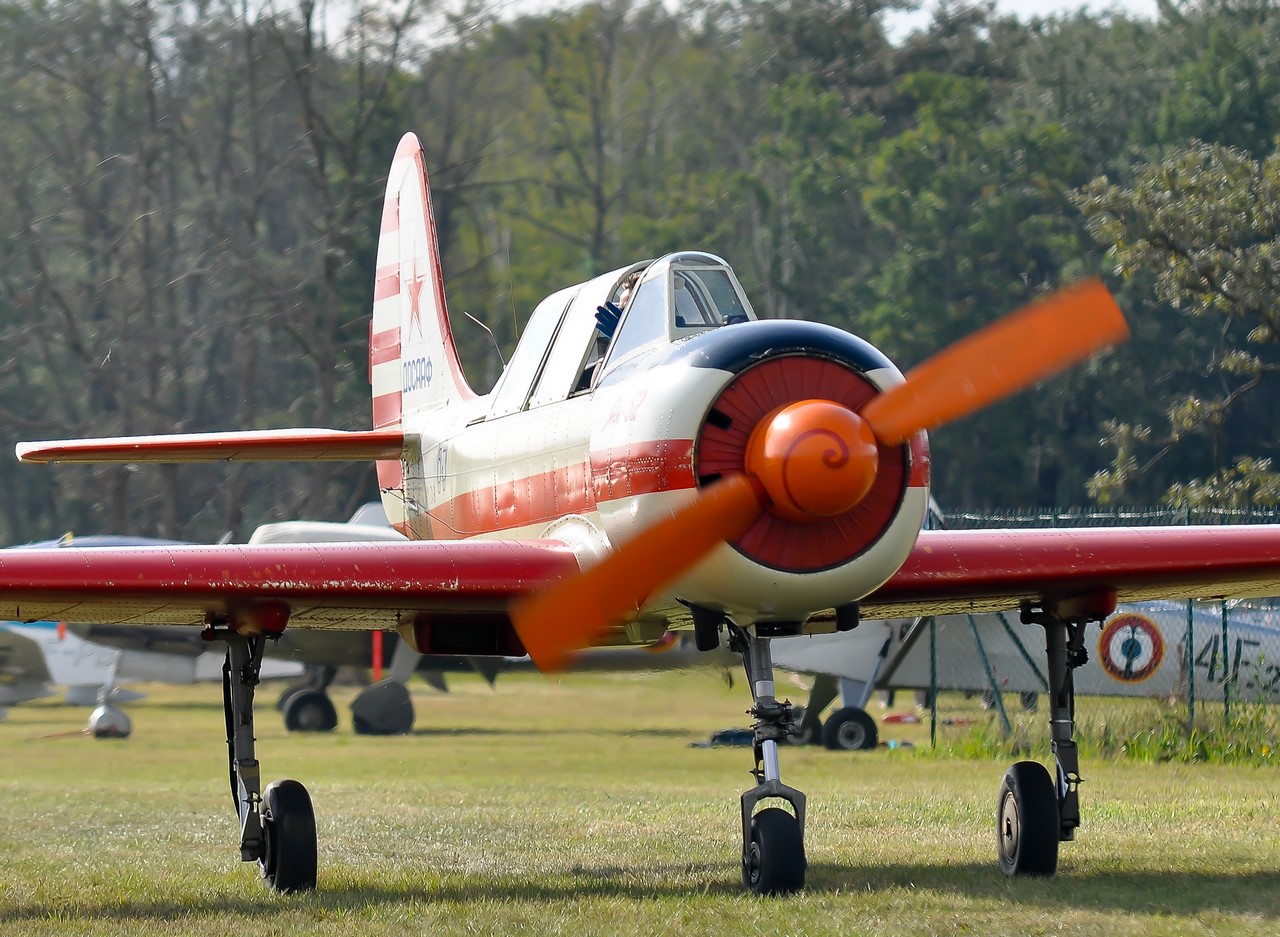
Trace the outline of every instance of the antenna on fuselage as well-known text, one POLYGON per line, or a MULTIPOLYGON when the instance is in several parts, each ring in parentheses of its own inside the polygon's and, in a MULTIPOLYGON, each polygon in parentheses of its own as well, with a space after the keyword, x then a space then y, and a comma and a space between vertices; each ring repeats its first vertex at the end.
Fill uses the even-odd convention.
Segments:
POLYGON ((483 329, 489 335, 504 369, 506 366, 506 362, 495 336, 491 329, 484 323, 470 313, 464 310, 462 314, 483 329))

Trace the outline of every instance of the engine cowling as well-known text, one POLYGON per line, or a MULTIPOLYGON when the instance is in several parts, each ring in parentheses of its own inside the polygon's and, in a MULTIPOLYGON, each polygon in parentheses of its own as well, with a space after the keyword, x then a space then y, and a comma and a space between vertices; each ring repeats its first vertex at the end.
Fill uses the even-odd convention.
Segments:
MULTIPOLYGON (((868 343, 828 325, 771 319, 705 333, 668 350, 663 360, 639 369, 648 389, 634 432, 692 439, 685 475, 700 489, 745 471, 752 442, 782 409, 806 401, 825 401, 848 412, 852 420, 866 401, 904 380, 885 355, 868 343)), ((925 433, 916 433, 905 444, 881 445, 870 439, 878 462, 868 490, 847 509, 820 508, 822 516, 804 516, 808 509, 788 510, 777 496, 743 534, 713 552, 663 593, 668 597, 724 611, 743 623, 761 620, 802 620, 813 612, 849 602, 851 596, 867 594, 893 574, 907 556, 922 525, 928 501, 928 453, 925 433)), ((661 518, 695 493, 689 490, 683 499, 674 492, 639 497, 602 513, 615 544, 661 518)), ((619 443, 616 423, 594 448, 615 449, 619 443)), ((840 460, 840 440, 818 438, 817 446, 832 445, 832 459, 840 460)), ((802 502, 805 482, 784 472, 779 485, 798 484, 802 502)), ((761 475, 758 465, 748 474, 761 475)))

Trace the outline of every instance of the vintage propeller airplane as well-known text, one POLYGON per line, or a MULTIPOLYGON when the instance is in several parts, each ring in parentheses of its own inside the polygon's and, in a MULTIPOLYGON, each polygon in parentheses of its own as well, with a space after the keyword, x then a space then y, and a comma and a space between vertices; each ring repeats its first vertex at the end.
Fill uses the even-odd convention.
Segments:
POLYGON ((1071 670, 1083 661, 1085 626, 1108 615, 1118 600, 1280 593, 1280 528, 921 532, 929 492, 926 431, 1006 396, 1123 338, 1127 327, 1105 288, 1095 282, 1069 288, 1006 318, 903 376, 877 348, 836 328, 808 322, 758 319, 728 264, 705 252, 681 252, 621 269, 553 293, 539 304, 494 391, 479 397, 466 382, 451 335, 421 147, 407 134, 392 163, 382 219, 370 336, 373 430, 348 432, 312 429, 23 443, 17 453, 26 462, 375 459, 385 509, 408 543, 181 547, 84 551, 7 551, 0 559, 0 618, 205 625, 208 639, 227 643, 224 696, 242 860, 258 862, 269 885, 280 891, 310 890, 316 883, 316 828, 309 794, 296 780, 277 781, 262 790, 253 732, 253 699, 265 642, 289 628, 396 629, 421 653, 531 656, 542 669, 560 668, 583 645, 651 642, 670 626, 691 628, 701 649, 717 647, 722 633, 743 659, 753 695, 755 786, 741 795, 743 881, 755 893, 785 893, 804 886, 805 797, 781 781, 777 744, 795 729, 795 712, 775 695, 769 640, 774 637, 854 628, 861 618, 1012 608, 1045 630, 1055 777, 1034 761, 1015 764, 1004 777, 997 809, 999 865, 1006 874, 1050 874, 1079 823, 1071 670))

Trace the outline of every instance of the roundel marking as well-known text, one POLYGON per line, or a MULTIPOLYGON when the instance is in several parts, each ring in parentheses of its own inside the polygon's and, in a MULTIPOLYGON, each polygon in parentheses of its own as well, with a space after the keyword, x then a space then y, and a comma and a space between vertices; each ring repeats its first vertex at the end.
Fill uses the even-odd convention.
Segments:
POLYGON ((1144 681, 1157 671, 1164 657, 1164 639, 1158 627, 1150 618, 1136 613, 1124 613, 1113 618, 1105 627, 1099 640, 1098 648, 1102 667, 1111 678, 1124 683, 1136 683, 1144 681))

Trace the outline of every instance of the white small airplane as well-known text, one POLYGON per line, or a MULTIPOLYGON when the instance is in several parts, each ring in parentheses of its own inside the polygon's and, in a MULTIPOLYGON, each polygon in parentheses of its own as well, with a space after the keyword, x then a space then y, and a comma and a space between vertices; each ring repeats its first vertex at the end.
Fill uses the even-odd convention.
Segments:
POLYGON ((205 625, 208 639, 227 643, 224 691, 241 852, 277 891, 311 890, 316 884, 316 826, 309 794, 293 779, 261 787, 253 727, 253 699, 266 642, 292 629, 396 630, 420 654, 529 656, 543 670, 564 667, 576 649, 591 645, 652 643, 672 628, 692 630, 698 648, 740 652, 754 699, 754 785, 741 795, 741 872, 746 888, 766 895, 800 890, 805 882, 805 797, 780 779, 779 744, 797 729, 794 708, 776 697, 771 641, 779 637, 854 629, 863 620, 1010 609, 1045 632, 1054 774, 1037 762, 1017 762, 1002 779, 996 818, 999 866, 1007 875, 1054 873, 1061 841, 1073 839, 1080 820, 1071 672, 1080 663, 1087 625, 1110 616, 1119 601, 1280 593, 1280 527, 922 531, 930 478, 926 430, 963 416, 1119 341, 1128 330, 1105 288, 1092 282, 1054 294, 983 330, 904 375, 879 350, 851 334, 813 322, 759 319, 729 265, 709 252, 685 251, 639 262, 554 292, 538 305, 495 389, 478 396, 464 378, 449 324, 421 146, 406 134, 392 163, 382 220, 369 336, 374 429, 350 432, 308 429, 19 443, 18 456, 28 462, 374 459, 385 510, 409 542, 9 552, 0 567, 0 613, 10 618, 205 625))

